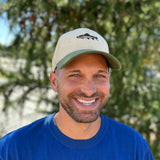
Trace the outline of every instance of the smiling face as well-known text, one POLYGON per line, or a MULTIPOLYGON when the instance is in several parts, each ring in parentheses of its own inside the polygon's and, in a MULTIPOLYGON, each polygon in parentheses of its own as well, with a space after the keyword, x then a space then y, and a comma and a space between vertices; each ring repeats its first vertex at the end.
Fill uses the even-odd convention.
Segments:
POLYGON ((62 107, 62 111, 66 112, 68 116, 70 116, 74 121, 82 123, 87 123, 91 122, 96 121, 100 114, 100 112, 103 107, 107 101, 109 94, 109 90, 110 86, 109 81, 110 74, 108 73, 106 60, 105 59, 102 55, 96 54, 85 54, 87 55, 82 55, 78 57, 73 60, 63 68, 62 69, 58 69, 57 68, 56 73, 51 73, 50 77, 52 88, 58 93, 60 105, 60 112, 62 107))

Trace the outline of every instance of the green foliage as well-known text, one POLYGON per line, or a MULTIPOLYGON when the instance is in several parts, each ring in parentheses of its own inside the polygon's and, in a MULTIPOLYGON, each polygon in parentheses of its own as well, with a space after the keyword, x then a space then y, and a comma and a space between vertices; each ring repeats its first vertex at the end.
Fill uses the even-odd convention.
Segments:
POLYGON ((1 13, 6 11, 11 25, 11 30, 18 28, 18 32, 14 41, 10 47, 0 47, 1 53, 7 53, 7 57, 13 58, 17 60, 22 59, 26 61, 22 64, 16 72, 0 67, 0 76, 6 77, 7 81, 0 85, 0 90, 5 98, 4 109, 13 105, 13 100, 10 98, 16 88, 22 88, 26 87, 21 95, 14 101, 23 105, 26 100, 29 100, 29 94, 36 90, 39 94, 38 104, 44 102, 53 106, 54 111, 58 105, 57 98, 49 99, 46 93, 50 87, 48 76, 50 71, 51 61, 57 39, 64 32, 80 27, 87 27, 95 30, 105 37, 109 44, 111 53, 117 57, 121 62, 122 68, 119 72, 115 71, 112 73, 111 84, 111 95, 106 107, 103 111, 104 114, 129 125, 141 132, 150 145, 156 160, 160 158, 160 98, 160 79, 155 74, 160 72, 160 62, 159 64, 160 54, 159 42, 160 36, 160 19, 158 15, 160 14, 160 3, 156 0, 149 1, 145 0, 141 1, 128 1, 84 0, 67 0, 48 0, 44 1, 34 0, 21 0, 13 1, 9 0, 1 6, 1 13), (34 67, 37 68, 35 76, 34 67))

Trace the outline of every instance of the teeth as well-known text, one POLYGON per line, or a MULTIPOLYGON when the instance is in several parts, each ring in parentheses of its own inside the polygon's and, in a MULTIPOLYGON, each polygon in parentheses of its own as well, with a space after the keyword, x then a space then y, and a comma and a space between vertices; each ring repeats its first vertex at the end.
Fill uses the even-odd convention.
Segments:
POLYGON ((90 101, 86 101, 81 99, 77 99, 77 100, 85 105, 90 105, 95 102, 95 99, 94 99, 90 101))

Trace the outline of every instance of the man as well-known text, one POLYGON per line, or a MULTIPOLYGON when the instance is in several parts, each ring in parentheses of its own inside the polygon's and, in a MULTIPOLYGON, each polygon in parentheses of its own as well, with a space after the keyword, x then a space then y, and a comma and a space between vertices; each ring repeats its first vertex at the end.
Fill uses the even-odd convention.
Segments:
POLYGON ((58 93, 60 105, 59 106, 59 112, 51 114, 47 117, 36 121, 31 124, 10 133, 0 140, 0 160, 80 160, 153 160, 152 154, 147 143, 139 133, 127 126, 100 114, 101 110, 107 102, 109 96, 110 82, 109 84, 110 73, 110 69, 120 69, 120 64, 118 60, 109 53, 108 45, 104 38, 94 31, 86 28, 80 28, 64 34, 59 38, 52 61, 52 71, 50 74, 51 85, 54 91, 58 93))

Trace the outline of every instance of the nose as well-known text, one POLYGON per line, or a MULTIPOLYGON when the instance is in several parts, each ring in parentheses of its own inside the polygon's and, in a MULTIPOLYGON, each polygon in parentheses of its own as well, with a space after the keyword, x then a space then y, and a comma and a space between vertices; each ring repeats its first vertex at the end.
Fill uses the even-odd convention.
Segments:
POLYGON ((88 80, 88 81, 83 82, 83 84, 81 88, 81 92, 82 92, 88 97, 90 97, 95 94, 93 93, 96 93, 96 87, 93 81, 92 80, 88 80))

